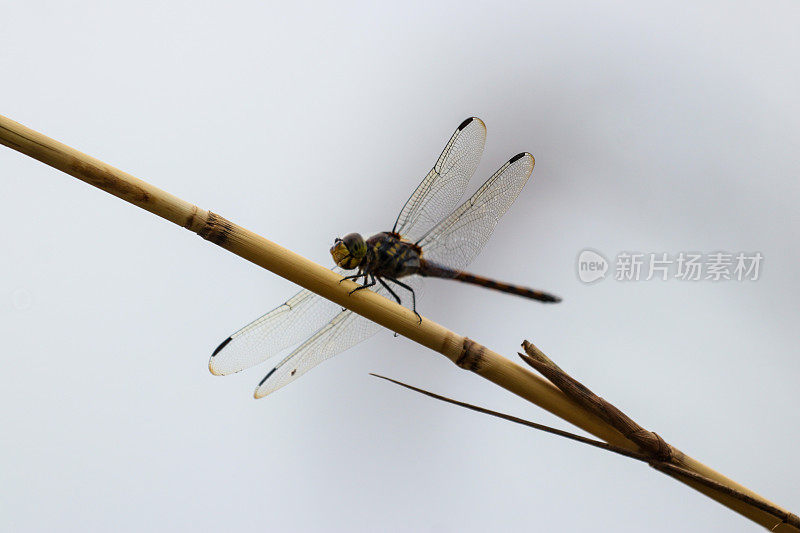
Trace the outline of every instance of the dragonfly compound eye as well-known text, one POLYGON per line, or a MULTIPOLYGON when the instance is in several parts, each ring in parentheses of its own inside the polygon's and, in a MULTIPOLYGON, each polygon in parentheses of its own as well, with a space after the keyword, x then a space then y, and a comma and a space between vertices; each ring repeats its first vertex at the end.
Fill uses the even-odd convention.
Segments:
POLYGON ((367 246, 363 237, 358 233, 350 233, 343 238, 343 241, 349 252, 351 257, 358 262, 359 264, 366 254, 367 246))
POLYGON ((336 239, 333 246, 330 248, 330 252, 336 264, 341 267, 348 270, 357 268, 366 254, 366 243, 361 235, 355 233, 346 235, 343 239, 336 239))

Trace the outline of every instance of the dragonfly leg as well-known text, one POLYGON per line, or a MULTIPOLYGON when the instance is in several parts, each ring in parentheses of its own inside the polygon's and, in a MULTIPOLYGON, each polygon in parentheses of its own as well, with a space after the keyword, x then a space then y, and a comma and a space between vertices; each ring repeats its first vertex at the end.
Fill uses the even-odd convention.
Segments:
POLYGON ((391 295, 397 302, 398 304, 402 304, 401 300, 397 294, 389 287, 389 285, 380 278, 376 278, 381 284, 391 295))
POLYGON ((413 288, 401 282, 394 278, 387 277, 386 279, 398 285, 399 286, 404 288, 410 292, 412 296, 412 310, 418 318, 420 325, 422 321, 422 317, 416 310, 415 293, 413 288))
POLYGON ((374 277, 374 275, 372 281, 368 283, 368 274, 363 274, 364 280, 364 284, 361 285, 350 291, 349 294, 353 295, 352 294, 357 291, 368 288, 375 285, 376 283, 374 277))
MULTIPOLYGON (((358 280, 356 279, 362 276, 361 272, 353 275, 349 275, 341 278, 338 283, 341 283, 346 280, 358 280)), ((357 290, 358 290, 358 288, 354 290, 349 292, 349 294, 351 294, 357 290)), ((345 309, 343 306, 342 311, 346 311, 346 307, 345 309)), ((365 278, 365 282, 366 280, 366 276, 364 276, 365 278)), ((359 287, 362 288, 364 287, 359 287)))

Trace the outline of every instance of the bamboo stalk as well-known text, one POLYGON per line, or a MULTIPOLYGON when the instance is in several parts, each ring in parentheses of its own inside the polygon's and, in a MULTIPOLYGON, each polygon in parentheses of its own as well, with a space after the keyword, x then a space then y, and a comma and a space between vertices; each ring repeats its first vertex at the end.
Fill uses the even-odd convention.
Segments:
MULTIPOLYGON (((0 115, 0 143, 53 167, 196 233, 205 239, 414 341, 440 353, 464 369, 470 370, 611 444, 634 451, 637 446, 603 420, 572 401, 553 385, 522 366, 483 346, 453 332, 425 318, 419 324, 416 315, 406 308, 370 291, 348 292, 357 286, 352 282, 340 283, 340 278, 330 270, 270 241, 211 212, 200 208, 109 165, 0 115)), ((666 473, 770 530, 800 532, 774 516, 746 503, 677 475, 666 473)), ((682 467, 779 509, 780 507, 684 454, 680 454, 676 462, 682 467)))

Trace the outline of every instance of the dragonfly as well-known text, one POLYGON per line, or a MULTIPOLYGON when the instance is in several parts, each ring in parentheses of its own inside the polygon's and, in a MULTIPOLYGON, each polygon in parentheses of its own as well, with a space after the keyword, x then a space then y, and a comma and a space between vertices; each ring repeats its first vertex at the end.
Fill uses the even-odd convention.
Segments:
MULTIPOLYGON (((486 127, 482 120, 472 116, 461 123, 451 137, 435 164, 404 205, 391 229, 365 239, 357 232, 335 239, 330 253, 337 266, 333 269, 345 279, 363 281, 351 293, 369 288, 402 304, 398 291, 411 296, 411 308, 422 321, 416 309, 416 295, 425 277, 455 280, 547 303, 559 302, 560 298, 548 293, 479 276, 462 270, 473 261, 488 240, 499 220, 515 200, 533 172, 534 157, 526 152, 515 155, 504 164, 470 197, 459 205, 466 188, 479 163, 485 145, 486 127)), ((285 386, 321 363, 367 339, 381 330, 381 326, 308 290, 302 290, 287 301, 231 335, 214 350, 209 362, 209 370, 216 375, 231 374, 259 364, 292 346, 299 345, 280 361, 258 384, 253 396, 261 398, 285 386)))

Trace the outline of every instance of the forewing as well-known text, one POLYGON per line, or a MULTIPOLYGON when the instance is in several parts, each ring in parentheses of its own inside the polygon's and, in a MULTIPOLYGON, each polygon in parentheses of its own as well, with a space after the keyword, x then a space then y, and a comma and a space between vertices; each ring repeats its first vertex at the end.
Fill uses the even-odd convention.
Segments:
MULTIPOLYGON (((351 311, 347 310, 339 313, 306 341, 286 357, 268 373, 255 390, 254 397, 261 398, 290 383, 324 361, 342 352, 371 337, 381 330, 381 326, 351 311)), ((421 285, 421 279, 416 275, 402 280, 418 292, 421 285)), ((411 297, 405 289, 395 286, 393 288, 406 305, 411 302, 411 297)), ((386 289, 380 287, 374 291, 383 296, 388 296, 386 289)))
MULTIPOLYGON (((286 302, 236 332, 223 342, 213 353, 209 362, 209 368, 212 373, 218 375, 231 374, 261 363, 284 349, 305 339, 342 311, 340 306, 308 290, 302 290, 286 302)), ((337 268, 333 270, 341 275, 342 270, 337 268)))
POLYGON ((486 135, 485 125, 479 118, 473 117, 464 121, 452 135, 436 163, 411 196, 399 214, 393 230, 413 242, 426 233, 453 210, 461 199, 465 189, 476 169, 483 151, 486 135))
POLYGON ((497 223, 514 201, 531 175, 534 164, 534 157, 528 153, 522 153, 513 157, 483 184, 476 193, 436 226, 419 241, 424 258, 452 268, 460 269, 465 267, 474 260, 491 235, 497 223))

